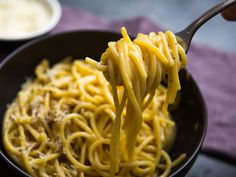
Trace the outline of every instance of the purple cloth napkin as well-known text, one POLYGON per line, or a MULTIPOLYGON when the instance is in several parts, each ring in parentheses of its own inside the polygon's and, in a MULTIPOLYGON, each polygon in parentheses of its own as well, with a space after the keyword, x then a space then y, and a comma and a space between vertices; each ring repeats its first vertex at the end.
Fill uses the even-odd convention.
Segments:
MULTIPOLYGON (((236 160, 236 53, 231 53, 224 51, 215 49, 199 44, 193 43, 188 53, 189 62, 187 68, 197 82, 202 92, 206 102, 208 110, 208 114, 209 120, 208 125, 208 129, 205 141, 202 148, 202 151, 227 157, 236 160)), ((163 29, 146 18, 140 17, 123 20, 113 21, 108 21, 84 11, 64 6, 63 9, 63 15, 61 20, 57 27, 51 33, 56 33, 66 31, 86 29, 97 29, 119 31, 121 26, 125 26, 130 34, 136 34, 139 32, 147 33, 151 31, 158 31, 163 29)))

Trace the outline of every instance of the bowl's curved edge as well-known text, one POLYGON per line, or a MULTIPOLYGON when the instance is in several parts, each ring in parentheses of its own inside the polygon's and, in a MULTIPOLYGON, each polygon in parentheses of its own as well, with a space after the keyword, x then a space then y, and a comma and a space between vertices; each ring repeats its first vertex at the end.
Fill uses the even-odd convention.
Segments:
POLYGON ((4 57, 4 58, 0 63, 0 70, 4 64, 8 62, 11 58, 19 52, 25 49, 26 48, 30 47, 30 46, 35 44, 41 42, 50 38, 54 38, 58 37, 62 35, 65 35, 75 33, 95 33, 93 32, 100 33, 105 33, 113 35, 118 35, 120 34, 114 31, 109 30, 105 30, 99 29, 100 30, 91 29, 87 30, 82 29, 84 30, 74 30, 63 32, 59 32, 55 34, 51 35, 43 36, 40 37, 27 42, 23 44, 17 48, 12 51, 11 53, 4 57))
POLYGON ((196 83, 192 75, 190 73, 190 78, 193 82, 194 85, 199 92, 199 96, 201 104, 202 104, 203 114, 203 130, 201 136, 201 138, 199 142, 197 147, 195 149, 193 153, 184 163, 181 167, 172 174, 171 173, 170 177, 182 177, 186 175, 187 173, 191 168, 197 158, 199 152, 203 144, 207 131, 208 121, 208 117, 206 104, 203 98, 203 96, 199 87, 196 83))
POLYGON ((19 172, 17 173, 21 175, 20 176, 28 177, 32 177, 23 170, 19 167, 6 157, 4 153, 0 150, 0 157, 1 159, 4 163, 5 164, 11 169, 15 172, 19 172))

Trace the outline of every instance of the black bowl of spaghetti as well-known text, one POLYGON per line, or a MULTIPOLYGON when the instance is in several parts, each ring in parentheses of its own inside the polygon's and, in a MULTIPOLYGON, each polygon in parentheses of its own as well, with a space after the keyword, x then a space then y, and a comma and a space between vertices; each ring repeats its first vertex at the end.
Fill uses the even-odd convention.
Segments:
MULTIPOLYGON (((88 56, 95 59, 99 59, 101 54, 106 50, 108 41, 116 41, 122 37, 118 34, 109 32, 97 31, 75 31, 42 38, 28 43, 18 49, 9 55, 0 65, 0 117, 1 125, 0 130, 1 134, 0 151, 1 164, 4 164, 3 176, 30 176, 28 172, 33 171, 37 168, 44 169, 36 173, 39 176, 44 174, 48 171, 64 169, 63 175, 67 176, 67 172, 73 171, 72 175, 76 176, 81 175, 72 164, 66 164, 67 161, 78 162, 84 161, 81 168, 88 172, 94 164, 88 160, 83 160, 83 156, 75 158, 75 154, 86 149, 87 143, 87 134, 81 134, 82 138, 77 137, 78 133, 71 136, 68 135, 68 139, 71 139, 69 149, 71 149, 72 145, 77 146, 74 142, 76 140, 81 141, 80 144, 84 144, 84 148, 79 148, 73 151, 64 153, 70 156, 68 161, 67 156, 58 153, 51 153, 47 150, 46 155, 41 152, 35 151, 44 147, 43 143, 39 147, 33 144, 29 145, 26 143, 31 141, 31 139, 19 140, 14 140, 18 146, 24 143, 31 149, 36 150, 31 152, 32 157, 37 156, 37 160, 24 157, 22 161, 15 160, 15 155, 8 152, 7 151, 2 140, 5 133, 3 130, 3 121, 5 113, 21 88, 23 83, 33 78, 37 77, 37 70, 35 75, 35 68, 41 63, 40 67, 48 63, 55 66, 53 73, 57 72, 58 68, 62 68, 73 67, 73 65, 69 65, 67 60, 63 61, 67 66, 54 65, 59 62, 64 58, 70 56, 70 61, 87 72, 89 72, 79 60, 75 61, 75 59, 82 59, 88 56), (30 164, 35 164, 29 167, 20 166, 28 159, 30 164), (59 158, 53 165, 50 159, 59 158), (49 163, 49 169, 42 168, 46 163, 49 163), (48 60, 42 64, 42 59, 48 60), (48 162, 44 160, 49 158, 48 162)), ((203 98, 197 85, 187 70, 182 69, 179 74, 181 89, 178 94, 175 105, 169 106, 169 110, 174 123, 175 123, 175 137, 169 147, 165 147, 171 159, 177 159, 181 154, 185 154, 183 159, 176 165, 173 162, 168 176, 184 176, 192 166, 198 154, 205 135, 207 124, 207 120, 206 109, 203 98)), ((100 165, 101 169, 95 169, 103 174, 103 171, 107 171, 108 165, 106 162, 107 151, 100 152, 99 147, 97 151, 90 159, 99 159, 103 153, 104 160, 104 164, 98 164, 96 167, 100 165)), ((37 123, 33 127, 27 126, 28 135, 30 131, 32 138, 45 143, 46 139, 40 131, 34 132, 36 125, 41 125, 37 123)), ((63 130, 69 127, 76 130, 76 124, 89 132, 90 130, 86 129, 86 121, 84 125, 76 121, 65 126, 63 130)), ((57 144, 48 144, 46 149, 53 148, 55 152, 62 151, 63 154, 63 147, 57 144)), ((10 141, 18 137, 26 137, 19 133, 23 130, 18 125, 16 134, 14 130, 10 134, 15 136, 10 141)), ((164 160, 161 159, 159 166, 159 176, 165 168, 164 160)), ((69 110, 75 104, 76 100, 65 100, 68 104, 69 110)), ((99 92, 94 86, 87 86, 91 92, 99 92)), ((60 97, 58 90, 49 90, 53 92, 55 97, 60 97)), ((109 142, 104 141, 102 147, 107 150, 109 142)), ((91 171, 82 175, 99 175, 91 171)), ((146 146, 146 150, 152 152, 153 146, 146 146)), ((22 125, 30 119, 26 117, 21 121, 22 125)), ((39 77, 41 83, 46 83, 45 78, 39 77)), ((49 124, 53 124, 54 120, 52 120, 48 117, 49 124)), ((99 127, 103 127, 102 123, 97 123, 99 132, 99 127)), ((25 94, 21 98, 23 101, 22 105, 25 106, 24 103, 25 94)), ((35 89, 28 89, 29 95, 35 89)), ((68 76, 66 83, 72 82, 68 76)), ((87 105, 91 109, 97 110, 97 108, 87 105)), ((103 85, 105 81, 101 80, 99 85, 103 85)), ((17 116, 10 118, 18 121, 17 116)), ((38 72, 45 69, 38 67, 38 72)), ((73 119, 73 116, 68 116, 67 119, 73 119)), ((81 109, 78 107, 73 109, 74 111, 81 109)), ((38 104, 32 104, 33 108, 38 104)), ((127 164, 123 163, 123 166, 127 167, 127 164)), ((97 140, 92 137, 91 141, 97 140)), ((93 80, 93 76, 88 79, 93 80)), ((23 87, 27 87, 27 82, 23 87)), ((50 111, 50 115, 55 113, 50 111)), ((140 168, 144 168, 141 163, 140 168)), ((128 167, 132 169, 132 164, 128 167)), ((128 170, 123 167, 123 171, 128 170)), ((63 83, 60 87, 64 88, 63 83)), ((109 131, 109 128, 103 132, 109 131)), ((62 99, 59 103, 63 103, 62 99)), ((147 156, 142 152, 143 156, 147 156)), ((104 172, 104 176, 108 175, 104 172)), ((166 124, 169 124, 167 119, 166 124)), ((51 128, 49 127, 49 133, 51 128)))

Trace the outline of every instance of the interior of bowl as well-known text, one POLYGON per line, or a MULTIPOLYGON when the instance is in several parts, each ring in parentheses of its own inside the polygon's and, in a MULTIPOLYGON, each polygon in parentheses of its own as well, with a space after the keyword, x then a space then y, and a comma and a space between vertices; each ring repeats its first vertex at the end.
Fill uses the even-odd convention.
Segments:
MULTIPOLYGON (((95 59, 99 59, 100 56, 107 47, 107 42, 117 40, 121 37, 119 34, 99 31, 78 31, 76 32, 71 32, 43 38, 26 44, 11 54, 1 63, 0 68, 0 135, 2 140, 2 122, 7 105, 12 102, 21 86, 27 77, 33 77, 35 67, 43 58, 47 58, 52 63, 58 62, 65 57, 69 56, 82 59, 88 56, 95 59)), ((185 174, 191 166, 196 157, 205 135, 207 121, 204 101, 198 88, 195 82, 186 70, 182 70, 180 74, 181 85, 182 89, 179 94, 179 105, 171 110, 174 119, 177 125, 177 133, 175 141, 170 151, 171 156, 173 159, 182 153, 186 153, 187 157, 180 165, 172 169, 171 176, 181 176, 185 174)), ((12 167, 12 170, 4 169, 5 176, 17 173, 26 176, 22 172, 17 169, 11 164, 9 165, 8 157, 4 149, 2 141, 0 141, 0 151, 1 161, 7 162, 2 164, 7 164, 12 167)))

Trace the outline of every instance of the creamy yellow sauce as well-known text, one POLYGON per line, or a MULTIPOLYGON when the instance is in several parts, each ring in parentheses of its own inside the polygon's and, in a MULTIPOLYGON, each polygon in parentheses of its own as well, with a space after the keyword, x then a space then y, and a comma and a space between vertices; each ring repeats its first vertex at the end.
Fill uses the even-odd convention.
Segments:
POLYGON ((48 24, 51 18, 51 14, 50 11, 42 1, 36 0, 0 0, 0 38, 19 38, 29 36, 36 32, 40 31, 44 26, 48 24))

